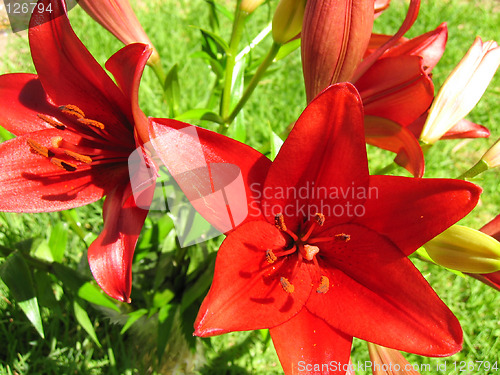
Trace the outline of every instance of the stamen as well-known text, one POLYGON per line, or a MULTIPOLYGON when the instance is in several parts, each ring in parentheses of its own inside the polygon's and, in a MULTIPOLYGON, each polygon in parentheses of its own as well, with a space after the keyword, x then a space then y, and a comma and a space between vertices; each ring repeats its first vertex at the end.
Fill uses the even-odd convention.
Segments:
POLYGON ((266 259, 269 264, 273 263, 278 259, 277 257, 271 249, 267 249, 269 250, 266 250, 266 259))
POLYGON ((314 215, 314 219, 316 223, 320 226, 324 226, 323 225, 325 221, 325 216, 321 213, 317 213, 314 215))
POLYGON ((306 233, 301 239, 303 241, 307 241, 311 235, 316 226, 317 225, 322 227, 325 221, 325 217, 324 215, 320 213, 316 213, 313 218, 314 222, 311 225, 306 233))
POLYGON ((51 163, 67 171, 75 171, 77 168, 77 166, 71 163, 66 162, 60 159, 54 157, 50 159, 51 163))
POLYGON ((63 141, 63 138, 59 136, 56 136, 51 138, 51 143, 54 148, 59 148, 61 145, 63 141))
POLYGON ((275 216, 275 226, 282 231, 285 232, 287 231, 287 228, 284 221, 284 217, 283 214, 280 213, 275 216))
POLYGON ((324 276, 321 276, 319 285, 316 291, 318 293, 322 294, 326 293, 329 289, 329 281, 328 277, 324 276))
POLYGON ((288 279, 284 277, 281 277, 280 280, 281 285, 284 291, 291 294, 292 293, 294 292, 294 286, 290 283, 288 279))
POLYGON ((84 155, 68 150, 64 150, 65 153, 69 156, 73 158, 78 161, 88 164, 92 163, 92 158, 86 155, 84 155))
POLYGON ((74 105, 68 104, 70 105, 64 105, 59 107, 59 108, 62 112, 63 113, 70 116, 76 117, 77 119, 81 119, 85 117, 85 115, 83 111, 81 109, 74 105))
POLYGON ((30 139, 28 139, 27 142, 32 152, 33 152, 40 155, 45 157, 49 157, 50 150, 47 148, 30 139))
POLYGON ((63 130, 67 127, 65 125, 50 117, 43 114, 38 113, 37 116, 44 121, 55 128, 60 129, 58 130, 63 130))
POLYGON ((79 118, 78 121, 79 122, 83 124, 88 126, 92 126, 99 129, 103 130, 105 127, 106 126, 102 123, 98 121, 89 119, 81 118, 79 118))
POLYGON ((351 238, 350 235, 343 233, 339 233, 341 234, 337 234, 334 236, 336 241, 348 242, 351 238))
POLYGON ((308 244, 304 244, 304 245, 299 247, 300 250, 302 255, 306 260, 311 261, 314 259, 315 255, 319 253, 320 249, 316 246, 312 246, 308 244))

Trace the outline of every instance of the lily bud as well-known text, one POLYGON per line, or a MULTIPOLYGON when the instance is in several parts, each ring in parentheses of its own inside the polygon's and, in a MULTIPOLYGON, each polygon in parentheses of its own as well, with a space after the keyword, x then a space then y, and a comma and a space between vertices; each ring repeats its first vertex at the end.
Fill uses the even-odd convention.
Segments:
POLYGON ((482 96, 500 64, 500 48, 495 41, 488 41, 483 43, 478 36, 469 50, 449 76, 439 91, 432 105, 420 138, 425 143, 430 144, 434 143, 472 110, 482 96))
POLYGON ((141 43, 146 44, 152 47, 153 51, 149 59, 148 64, 155 64, 159 59, 159 55, 143 29, 134 12, 128 0, 104 0, 100 1, 92 0, 79 0, 78 4, 96 21, 115 36, 119 40, 126 45, 134 43, 141 43))
POLYGON ((240 9, 243 11, 249 14, 251 13, 259 6, 265 1, 263 0, 244 0, 241 2, 240 9))
POLYGON ((482 160, 487 164, 489 168, 493 168, 499 166, 500 166, 500 139, 498 139, 494 145, 483 155, 482 160))
POLYGON ((320 92, 331 84, 341 82, 350 81, 357 67, 362 59, 370 41, 374 17, 374 6, 373 1, 359 0, 308 0, 306 7, 302 35, 302 62, 308 103, 320 92))
POLYGON ((275 42, 283 45, 295 37, 301 32, 304 15, 306 0, 281 0, 278 5, 274 14, 272 25, 272 35, 275 42))
POLYGON ((425 249, 433 261, 445 267, 463 272, 474 273, 490 273, 500 270, 500 242, 488 235, 480 231, 459 225, 453 225, 442 233, 424 245, 425 249))
POLYGON ((373 375, 387 375, 395 373, 389 370, 400 368, 401 369, 405 369, 404 373, 408 375, 420 375, 420 373, 415 370, 398 350, 388 348, 368 342, 367 343, 372 367, 373 375))

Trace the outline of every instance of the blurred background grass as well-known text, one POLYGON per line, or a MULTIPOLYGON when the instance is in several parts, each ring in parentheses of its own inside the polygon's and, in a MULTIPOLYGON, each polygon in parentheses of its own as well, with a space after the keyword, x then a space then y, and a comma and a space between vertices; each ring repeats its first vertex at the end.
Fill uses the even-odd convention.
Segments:
MULTIPOLYGON (((99 311, 89 308, 89 313, 102 346, 98 347, 77 324, 70 310, 70 301, 62 297, 62 291, 55 290, 56 303, 43 304, 42 313, 47 339, 41 340, 14 300, 10 299, 5 286, 0 283, 0 374, 144 374, 153 372, 147 366, 140 368, 134 360, 141 356, 133 337, 120 336, 120 326, 112 323, 99 311)), ((199 48, 199 32, 194 26, 208 27, 208 11, 204 1, 170 0, 131 0, 137 15, 161 55, 166 70, 178 62, 183 110, 204 106, 214 78, 205 62, 192 56, 199 48)), ((464 330, 464 349, 453 357, 445 359, 431 359, 408 354, 409 363, 432 364, 432 375, 437 364, 448 363, 448 374, 459 374, 450 368, 452 361, 497 361, 500 347, 499 294, 473 279, 460 277, 415 259, 416 264, 440 296, 458 317, 464 330)), ((432 73, 437 89, 479 34, 485 40, 500 40, 500 8, 497 0, 424 0, 419 17, 407 36, 412 37, 435 28, 444 21, 448 22, 449 40, 444 56, 432 73)), ((297 118, 304 108, 305 100, 299 50, 273 66, 275 71, 263 80, 245 108, 248 143, 258 148, 266 142, 270 124, 278 134, 297 118)), ((197 362, 199 374, 281 374, 281 368, 266 330, 231 334, 204 340, 197 354, 185 357, 197 362)), ((473 165, 487 148, 500 136, 500 112, 498 106, 500 95, 500 75, 496 75, 481 102, 467 118, 489 127, 493 136, 489 139, 439 142, 426 156, 426 177, 455 177, 473 165)), ((25 239, 46 235, 47 228, 61 220, 59 213, 30 215, 0 213, 0 244, 9 246, 25 239)), ((80 10, 76 8, 70 11, 71 22, 82 41, 101 64, 123 45, 80 10)), ((462 222, 477 229, 500 212, 500 197, 498 192, 500 173, 499 169, 485 173, 477 182, 485 190, 479 206, 462 222)), ((25 32, 15 35, 5 32, 2 39, 1 73, 16 72, 34 72, 25 32)), ((164 117, 168 109, 152 71, 146 68, 140 94, 141 107, 148 116, 164 117)), ((402 22, 407 6, 407 1, 393 0, 390 9, 375 21, 375 32, 394 33, 402 22)), ((277 2, 273 1, 258 8, 249 21, 245 39, 250 41, 270 19, 277 2)), ((98 233, 102 225, 100 210, 101 202, 77 210, 81 223, 89 232, 98 233)), ((65 259, 68 265, 82 269, 86 267, 85 246, 70 232, 70 241, 65 259)), ((390 154, 368 147, 371 171, 392 161, 390 154)), ((366 348, 361 340, 355 340, 353 362, 368 360, 366 348)), ((228 24, 221 27, 227 40, 230 30, 228 24)), ((495 374, 499 371, 480 371, 481 374, 495 374)), ((226 0, 224 4, 231 8, 234 1, 226 0)), ((264 43, 257 53, 263 52, 268 44, 264 43)), ((169 373, 176 373, 172 366, 169 373)))

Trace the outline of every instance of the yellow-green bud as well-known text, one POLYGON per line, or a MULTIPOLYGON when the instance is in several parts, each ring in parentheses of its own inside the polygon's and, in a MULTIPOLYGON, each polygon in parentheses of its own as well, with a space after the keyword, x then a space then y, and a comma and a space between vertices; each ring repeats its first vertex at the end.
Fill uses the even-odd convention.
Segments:
POLYGON ((500 139, 498 140, 497 140, 495 144, 483 155, 482 160, 486 162, 487 163, 489 168, 493 168, 499 166, 500 166, 500 139))
POLYGON ((259 6, 265 1, 263 0, 244 0, 241 2, 240 9, 243 11, 249 14, 251 13, 259 6))
POLYGON ((272 35, 275 42, 283 45, 295 37, 301 32, 306 2, 306 0, 281 0, 277 7, 273 18, 272 27, 272 35))
POLYGON ((480 231, 459 225, 454 225, 424 245, 426 251, 434 262, 445 267, 463 272, 474 273, 490 273, 500 270, 500 243, 492 237, 480 231))

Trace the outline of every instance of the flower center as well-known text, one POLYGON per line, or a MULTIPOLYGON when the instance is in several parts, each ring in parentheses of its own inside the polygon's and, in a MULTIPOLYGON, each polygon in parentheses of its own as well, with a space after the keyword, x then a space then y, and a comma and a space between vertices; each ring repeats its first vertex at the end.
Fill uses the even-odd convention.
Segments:
POLYGON ((284 217, 281 213, 275 216, 275 226, 281 231, 286 233, 292 238, 293 242, 292 247, 287 250, 283 250, 275 252, 271 249, 267 250, 265 255, 266 261, 270 264, 274 263, 281 257, 286 257, 293 254, 297 254, 299 262, 297 262, 293 270, 290 279, 283 277, 280 278, 281 285, 284 291, 288 293, 293 293, 295 288, 292 282, 297 270, 298 265, 305 261, 312 262, 318 272, 318 285, 316 292, 322 294, 326 293, 329 289, 329 280, 327 276, 323 275, 316 256, 320 253, 320 249, 316 244, 335 241, 348 242, 350 239, 350 235, 344 233, 336 234, 331 237, 313 237, 311 236, 316 228, 323 226, 325 222, 325 216, 317 212, 309 222, 304 223, 304 231, 299 230, 299 234, 294 233, 286 226, 284 217))
POLYGON ((74 144, 59 136, 52 137, 50 147, 46 147, 31 138, 26 141, 32 152, 49 159, 51 163, 67 171, 75 171, 80 167, 84 165, 108 163, 128 156, 128 152, 121 152, 109 149, 109 141, 107 141, 107 135, 104 124, 98 121, 86 118, 84 113, 81 109, 74 105, 69 104, 58 108, 62 114, 67 117, 67 121, 65 125, 55 118, 41 113, 37 114, 38 117, 51 126, 58 130, 71 132, 78 135, 79 143, 74 144))

